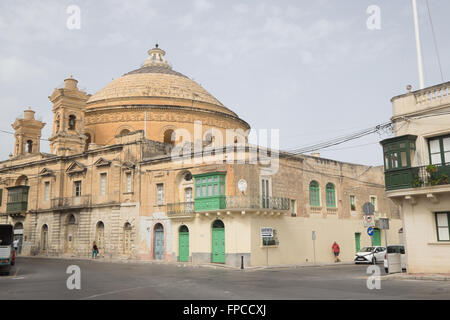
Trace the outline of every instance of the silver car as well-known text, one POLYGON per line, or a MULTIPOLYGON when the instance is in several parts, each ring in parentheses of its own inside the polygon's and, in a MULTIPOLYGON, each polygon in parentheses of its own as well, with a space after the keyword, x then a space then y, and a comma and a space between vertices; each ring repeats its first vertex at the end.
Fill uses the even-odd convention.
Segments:
POLYGON ((369 247, 365 247, 358 251, 355 255, 354 260, 355 264, 362 263, 373 263, 371 264, 381 263, 384 261, 384 257, 386 252, 386 248, 381 246, 371 246, 369 247))

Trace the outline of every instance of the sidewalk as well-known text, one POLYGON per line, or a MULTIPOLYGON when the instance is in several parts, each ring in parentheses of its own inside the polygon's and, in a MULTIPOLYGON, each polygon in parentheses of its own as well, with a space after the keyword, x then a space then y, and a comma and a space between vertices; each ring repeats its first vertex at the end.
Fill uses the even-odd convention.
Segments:
MULTIPOLYGON (((223 264, 207 263, 195 264, 195 263, 160 261, 138 260, 135 259, 98 257, 97 259, 93 259, 90 257, 60 256, 56 257, 50 256, 42 256, 39 255, 35 256, 19 256, 19 258, 53 259, 62 260, 83 260, 101 263, 123 263, 146 264, 171 265, 175 265, 179 267, 190 267, 194 268, 203 267, 217 269, 242 270, 240 268, 223 264)), ((310 267, 342 266, 343 265, 353 265, 355 262, 340 262, 336 263, 303 264, 281 265, 257 266, 244 266, 243 271, 254 271, 268 269, 292 269, 310 267)))
POLYGON ((380 278, 383 280, 388 280, 392 279, 399 280, 420 280, 441 281, 450 281, 450 275, 449 273, 445 274, 418 274, 398 273, 393 273, 395 274, 390 274, 384 275, 380 278))

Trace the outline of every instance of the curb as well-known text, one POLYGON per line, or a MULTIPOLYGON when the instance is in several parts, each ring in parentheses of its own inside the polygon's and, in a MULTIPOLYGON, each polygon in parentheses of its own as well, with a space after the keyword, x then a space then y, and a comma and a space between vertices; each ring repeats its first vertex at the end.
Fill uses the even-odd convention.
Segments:
POLYGON ((120 263, 124 264, 128 263, 141 264, 170 265, 181 267, 188 267, 195 268, 202 267, 216 269, 223 269, 241 271, 254 271, 272 269, 292 269, 312 267, 322 267, 346 265, 352 265, 355 263, 353 262, 325 263, 326 264, 312 264, 290 265, 281 265, 259 266, 252 266, 244 267, 244 269, 240 269, 240 267, 236 267, 227 265, 217 264, 197 264, 177 262, 157 261, 140 260, 126 259, 119 259, 99 258, 95 259, 83 257, 62 257, 40 256, 19 256, 19 258, 44 259, 63 260, 79 260, 90 261, 98 263, 120 263))
POLYGON ((398 273, 400 274, 391 274, 382 276, 382 280, 388 280, 392 279, 399 280, 419 280, 438 281, 450 281, 450 276, 447 276, 438 274, 422 275, 406 274, 402 274, 398 273))

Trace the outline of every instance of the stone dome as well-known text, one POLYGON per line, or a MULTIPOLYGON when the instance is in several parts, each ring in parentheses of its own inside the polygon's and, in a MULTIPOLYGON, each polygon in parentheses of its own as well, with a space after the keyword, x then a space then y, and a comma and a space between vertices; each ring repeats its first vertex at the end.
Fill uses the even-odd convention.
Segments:
POLYGON ((186 76, 173 70, 165 58, 165 51, 157 46, 148 51, 149 56, 140 68, 127 73, 111 82, 89 98, 86 104, 85 132, 93 143, 103 145, 113 143, 115 135, 140 130, 145 131, 148 139, 164 142, 171 131, 178 129, 185 129, 194 137, 194 124, 199 122, 203 124, 202 134, 206 130, 218 129, 225 138, 227 129, 238 129, 247 130, 251 127, 235 113, 226 107, 200 85, 186 76))
POLYGON ((98 92, 91 96, 87 102, 87 109, 95 109, 117 105, 122 105, 128 100, 133 100, 133 105, 175 105, 223 112, 233 116, 237 116, 235 113, 228 109, 218 100, 208 92, 200 85, 186 76, 174 70, 164 58, 165 52, 157 46, 148 51, 149 56, 140 68, 127 73, 111 82, 98 92))

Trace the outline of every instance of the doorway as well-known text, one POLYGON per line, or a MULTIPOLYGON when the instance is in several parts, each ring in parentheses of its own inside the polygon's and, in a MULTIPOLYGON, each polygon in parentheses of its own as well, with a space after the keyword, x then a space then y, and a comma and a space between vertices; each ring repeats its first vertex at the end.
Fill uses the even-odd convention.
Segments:
POLYGON ((212 262, 215 263, 225 263, 225 230, 223 222, 220 220, 215 220, 212 226, 212 262))
POLYGON ((161 223, 157 223, 154 228, 154 260, 163 260, 164 256, 164 229, 162 224, 161 223))
POLYGON ((188 262, 189 260, 189 230, 187 226, 183 225, 179 227, 179 261, 182 262, 188 262))

